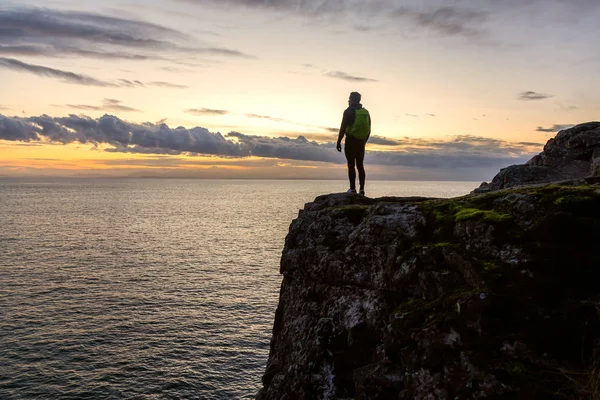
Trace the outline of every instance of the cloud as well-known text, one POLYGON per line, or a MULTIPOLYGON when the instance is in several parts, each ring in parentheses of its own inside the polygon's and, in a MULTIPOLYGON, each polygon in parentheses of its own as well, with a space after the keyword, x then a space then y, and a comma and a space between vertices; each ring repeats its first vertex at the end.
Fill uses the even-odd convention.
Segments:
POLYGON ((15 56, 36 56, 51 57, 74 56, 78 56, 99 59, 118 59, 142 61, 154 59, 160 60, 165 58, 158 56, 145 55, 134 53, 130 53, 119 51, 97 51, 72 47, 68 47, 57 45, 50 46, 44 45, 18 45, 6 46, 0 45, 0 54, 15 56))
POLYGON ((544 145, 543 143, 529 142, 516 142, 517 145, 530 146, 543 147, 544 145))
POLYGON ((253 156, 272 158, 312 161, 339 162, 339 158, 333 150, 335 146, 331 143, 327 144, 320 144, 314 141, 309 141, 303 136, 293 139, 286 137, 272 138, 246 135, 238 132, 231 132, 226 135, 227 138, 236 138, 241 145, 253 156))
POLYGON ((155 86, 165 88, 184 89, 189 87, 185 85, 175 84, 171 83, 162 81, 156 81, 152 82, 146 83, 151 86, 155 86))
POLYGON ((462 36, 466 37, 483 36, 485 32, 479 27, 487 18, 487 13, 464 8, 460 8, 452 6, 445 6, 433 10, 425 11, 416 10, 411 8, 401 7, 391 14, 398 17, 407 17, 415 24, 424 28, 429 29, 445 36, 462 36))
POLYGON ((132 80, 122 79, 118 79, 119 85, 122 87, 145 87, 146 85, 142 82, 138 80, 130 81, 132 80))
POLYGON ((427 116, 436 117, 438 116, 435 114, 430 113, 426 113, 427 116))
POLYGON ((181 127, 171 128, 164 124, 144 123, 140 124, 126 122, 115 116, 107 115, 94 119, 89 117, 72 115, 65 117, 51 117, 47 115, 26 118, 14 117, 7 117, 0 114, 0 139, 19 141, 40 141, 45 140, 53 142, 66 143, 76 142, 97 144, 104 143, 114 146, 116 151, 127 152, 143 152, 161 154, 197 153, 239 157, 249 154, 240 145, 227 140, 219 133, 212 133, 204 128, 198 127, 188 129, 181 127))
POLYGON ((214 47, 208 47, 206 48, 187 49, 190 51, 201 54, 208 54, 228 56, 232 57, 247 58, 256 58, 256 56, 250 55, 237 50, 234 50, 226 48, 214 47))
POLYGON ((73 109, 88 111, 101 111, 108 112, 106 111, 123 112, 141 112, 141 110, 123 105, 121 101, 114 99, 104 99, 102 106, 82 105, 74 105, 70 104, 66 106, 73 109))
POLYGON ((335 132, 335 133, 339 132, 339 128, 325 127, 321 127, 309 124, 302 123, 282 118, 264 115, 249 113, 244 114, 247 118, 267 120, 278 123, 288 124, 305 127, 307 128, 323 130, 329 132, 335 132))
POLYGON ((189 109, 185 110, 185 112, 190 114, 199 116, 210 115, 224 115, 229 114, 229 111, 225 110, 210 109, 204 108, 200 108, 202 109, 189 109))
POLYGON ((96 79, 89 76, 38 65, 28 64, 18 60, 9 58, 0 57, 0 67, 9 69, 20 72, 25 72, 45 77, 57 78, 64 82, 74 84, 92 86, 117 87, 120 85, 96 79))
POLYGON ((348 74, 344 72, 338 71, 332 71, 324 74, 324 76, 339 79, 345 80, 351 82, 378 82, 377 80, 370 78, 354 76, 348 74))
POLYGON ((150 82, 146 84, 138 80, 117 79, 115 82, 110 82, 101 80, 82 74, 61 70, 39 65, 30 64, 14 59, 0 57, 0 68, 4 67, 15 71, 29 73, 44 77, 48 77, 58 79, 66 83, 90 86, 112 87, 117 88, 121 87, 138 88, 142 88, 148 86, 156 86, 166 88, 173 88, 182 89, 187 88, 187 86, 169 83, 170 82, 150 82))
MULTIPOLYGON (((224 136, 219 133, 212 133, 201 127, 188 129, 183 127, 171 128, 165 124, 143 123, 129 123, 109 114, 96 119, 73 115, 56 118, 45 115, 25 118, 0 115, 0 139, 23 142, 91 143, 112 145, 112 152, 156 154, 202 154, 238 158, 250 156, 344 164, 346 159, 335 150, 334 142, 322 143, 309 140, 303 135, 294 139, 287 137, 261 137, 232 132, 224 136)), ((459 168, 500 167, 525 161, 540 150, 537 143, 513 143, 495 139, 465 135, 449 137, 445 140, 436 140, 412 138, 392 139, 374 137, 372 144, 389 145, 391 151, 368 151, 366 157, 367 164, 440 169, 459 168)))
POLYGON ((576 110, 582 108, 576 105, 573 105, 561 103, 557 103, 557 104, 561 110, 567 111, 571 111, 576 110))
POLYGON ((193 70, 175 67, 174 67, 164 66, 166 67, 161 67, 160 69, 167 72, 184 73, 189 73, 194 72, 193 70))
POLYGON ((384 137, 372 135, 369 139, 369 144, 374 144, 384 146, 397 146, 401 144, 401 142, 400 141, 384 137))
POLYGON ((206 54, 230 57, 254 58, 254 57, 234 49, 211 46, 200 46, 192 36, 160 25, 133 19, 113 17, 95 13, 54 10, 46 8, 22 8, 0 8, 0 54, 19 56, 61 57, 65 55, 109 59, 145 60, 150 59, 169 59, 168 53, 188 56, 192 54, 206 54))
POLYGON ((570 128, 576 125, 577 124, 556 124, 551 127, 547 128, 540 126, 537 127, 536 131, 541 132, 553 133, 566 129, 570 128))
POLYGON ((547 99, 553 97, 553 95, 535 92, 533 91, 525 91, 518 94, 518 99, 521 100, 525 101, 542 100, 547 99))
POLYGON ((406 1, 382 0, 372 0, 368 2, 360 2, 340 0, 305 0, 300 2, 291 0, 178 0, 183 2, 201 5, 209 3, 225 6, 244 7, 254 9, 287 13, 310 18, 318 18, 329 17, 336 21, 345 20, 356 30, 363 31, 372 30, 375 23, 379 24, 382 18, 392 19, 392 23, 402 19, 410 22, 416 26, 444 37, 450 36, 479 37, 487 35, 481 25, 488 20, 488 12, 473 9, 480 5, 475 2, 470 2, 470 7, 448 6, 438 7, 408 6, 406 1))
POLYGON ((419 116, 415 114, 405 113, 405 115, 410 117, 414 117, 418 118, 419 116))
MULTIPOLYGON (((54 10, 46 8, 17 8, 0 10, 0 24, 3 28, 1 35, 5 42, 14 42, 21 38, 36 38, 41 39, 45 36, 50 35, 54 38, 78 39, 99 44, 115 44, 123 46, 157 48, 168 48, 173 44, 161 38, 189 40, 189 36, 175 30, 151 23, 136 20, 112 17, 94 13, 54 10)), ((46 43, 52 42, 49 40, 42 40, 46 43)))
POLYGON ((248 113, 250 114, 245 114, 246 117, 256 119, 260 119, 269 120, 275 122, 288 122, 293 123, 293 122, 280 118, 263 115, 255 114, 248 113))

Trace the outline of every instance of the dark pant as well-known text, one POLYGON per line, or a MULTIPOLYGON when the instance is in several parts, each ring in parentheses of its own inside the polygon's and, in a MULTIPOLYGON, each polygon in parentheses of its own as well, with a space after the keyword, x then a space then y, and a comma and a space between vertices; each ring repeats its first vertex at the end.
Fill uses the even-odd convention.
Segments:
POLYGON ((365 173, 363 161, 364 161, 365 149, 366 141, 349 135, 346 136, 344 153, 347 159, 349 181, 351 189, 356 189, 356 183, 355 185, 356 176, 355 165, 358 170, 360 189, 364 191, 365 179, 365 173))

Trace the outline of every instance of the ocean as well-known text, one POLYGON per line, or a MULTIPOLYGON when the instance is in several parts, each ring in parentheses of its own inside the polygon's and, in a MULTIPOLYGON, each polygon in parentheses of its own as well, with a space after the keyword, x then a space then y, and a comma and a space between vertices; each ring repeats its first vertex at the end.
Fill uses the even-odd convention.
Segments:
MULTIPOLYGON (((346 181, 107 179, 0 179, 0 399, 251 399, 259 390, 268 355, 273 320, 281 284, 279 261, 288 227, 304 204, 323 194, 346 191, 346 181)), ((480 182, 373 182, 367 182, 368 197, 405 196, 453 197, 469 193, 480 182)))

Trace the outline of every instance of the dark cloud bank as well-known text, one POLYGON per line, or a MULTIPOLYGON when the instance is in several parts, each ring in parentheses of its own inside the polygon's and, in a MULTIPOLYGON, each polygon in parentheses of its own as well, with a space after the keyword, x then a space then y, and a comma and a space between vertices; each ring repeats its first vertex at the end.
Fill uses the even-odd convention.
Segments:
MULTIPOLYGON (((252 136, 232 131, 226 135, 210 132, 201 126, 190 129, 182 127, 172 128, 163 123, 130 123, 111 115, 105 115, 96 119, 83 116, 53 117, 46 115, 35 117, 8 117, 0 114, 0 139, 24 142, 50 141, 64 144, 73 142, 94 144, 103 143, 114 146, 108 151, 132 153, 165 154, 202 154, 226 157, 242 157, 253 156, 284 159, 341 163, 345 162, 344 156, 336 152, 334 143, 319 143, 300 136, 295 139, 284 137, 275 138, 252 136)), ((397 140, 375 137, 373 143, 391 146, 391 151, 368 151, 367 163, 375 165, 400 166, 422 168, 496 168, 523 161, 540 150, 531 148, 536 143, 510 143, 499 140, 465 135, 453 137, 450 141, 437 141, 409 138, 397 140)))

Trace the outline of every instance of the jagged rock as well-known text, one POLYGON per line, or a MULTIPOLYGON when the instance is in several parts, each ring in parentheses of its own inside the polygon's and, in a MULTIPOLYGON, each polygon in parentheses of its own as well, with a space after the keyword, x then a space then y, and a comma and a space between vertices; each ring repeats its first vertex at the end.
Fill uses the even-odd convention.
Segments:
POLYGON ((523 165, 515 165, 502 169, 493 179, 491 183, 484 182, 475 192, 481 193, 524 185, 537 184, 584 178, 590 176, 600 176, 600 122, 588 122, 559 132, 555 138, 549 140, 545 146, 543 152, 533 158, 523 165))
POLYGON ((354 195, 339 194, 318 197, 313 203, 308 203, 291 225, 281 260, 282 285, 273 330, 269 360, 258 399, 397 399, 401 400, 508 399, 569 399, 577 391, 568 371, 583 372, 594 363, 594 348, 600 336, 598 309, 600 302, 600 253, 597 249, 600 227, 600 179, 588 179, 566 184, 525 187, 449 199, 393 198, 371 199, 354 195))

